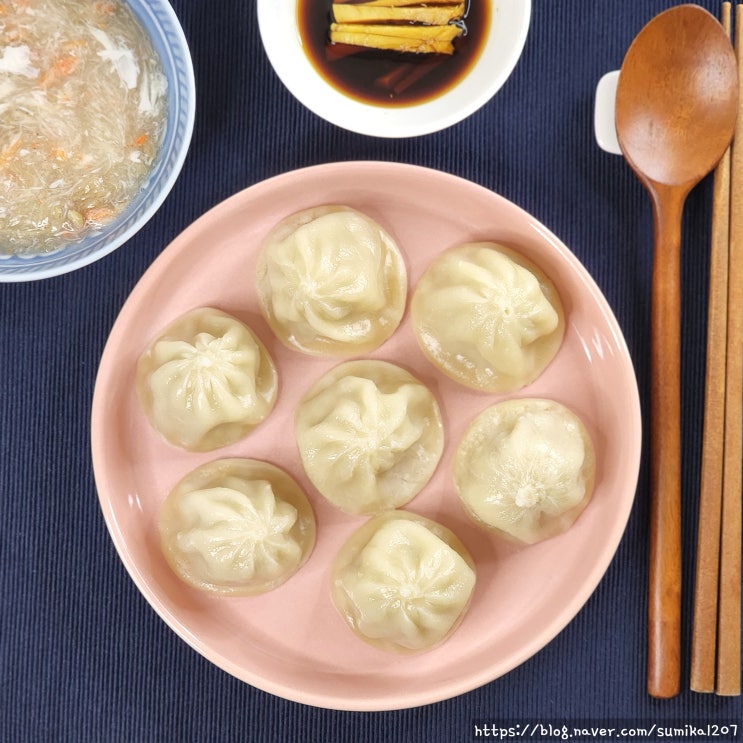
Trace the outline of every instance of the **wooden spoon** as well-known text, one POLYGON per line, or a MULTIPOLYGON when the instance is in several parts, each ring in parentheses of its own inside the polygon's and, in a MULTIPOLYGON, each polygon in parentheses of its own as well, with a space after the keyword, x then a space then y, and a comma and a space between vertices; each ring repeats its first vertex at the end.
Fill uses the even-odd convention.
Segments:
POLYGON ((680 254, 682 211, 688 193, 719 161, 733 137, 738 96, 736 59, 729 40, 716 18, 699 6, 688 4, 669 9, 648 22, 632 43, 622 64, 617 89, 615 120, 619 144, 626 159, 651 196, 654 216, 654 259, 651 308, 651 453, 650 553, 648 620, 648 691, 653 697, 674 697, 680 690, 681 547, 680 334, 680 254))

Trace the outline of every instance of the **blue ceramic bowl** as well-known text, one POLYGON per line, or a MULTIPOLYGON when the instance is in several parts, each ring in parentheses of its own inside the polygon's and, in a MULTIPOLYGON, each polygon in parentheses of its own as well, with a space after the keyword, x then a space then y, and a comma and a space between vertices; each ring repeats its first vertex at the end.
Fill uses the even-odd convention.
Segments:
POLYGON ((163 141, 153 168, 147 181, 127 209, 114 221, 79 242, 66 246, 55 252, 24 257, 0 254, 0 282, 18 282, 46 278, 66 273, 96 261, 121 246, 145 225, 158 209, 172 188, 181 170, 191 141, 195 112, 195 87, 193 67, 187 42, 179 22, 168 0, 128 0, 129 5, 141 24, 148 33, 159 56, 168 82, 168 117, 163 141))

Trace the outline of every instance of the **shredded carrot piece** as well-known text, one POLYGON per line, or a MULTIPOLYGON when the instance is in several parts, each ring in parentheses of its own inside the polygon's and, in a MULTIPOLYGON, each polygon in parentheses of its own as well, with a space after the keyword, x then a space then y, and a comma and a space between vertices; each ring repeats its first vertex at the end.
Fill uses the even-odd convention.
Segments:
POLYGON ((104 16, 108 16, 112 14, 115 10, 115 6, 110 2, 95 2, 94 9, 97 14, 104 16))
POLYGON ((49 85, 70 74, 75 70, 78 64, 78 58, 72 54, 67 54, 57 59, 47 71, 40 79, 41 85, 49 85))
POLYGON ((21 138, 19 135, 13 142, 0 153, 0 168, 4 168, 9 164, 13 157, 19 149, 21 144, 21 138))
POLYGON ((146 133, 143 133, 139 136, 138 136, 134 143, 135 145, 139 147, 143 145, 147 140, 147 138, 148 138, 146 133))
POLYGON ((73 55, 66 55, 55 62, 53 66, 55 70, 61 74, 66 75, 70 74, 77 66, 79 60, 73 55))
POLYGON ((108 207, 94 207, 86 210, 84 213, 86 223, 102 223, 114 216, 114 210, 108 207))

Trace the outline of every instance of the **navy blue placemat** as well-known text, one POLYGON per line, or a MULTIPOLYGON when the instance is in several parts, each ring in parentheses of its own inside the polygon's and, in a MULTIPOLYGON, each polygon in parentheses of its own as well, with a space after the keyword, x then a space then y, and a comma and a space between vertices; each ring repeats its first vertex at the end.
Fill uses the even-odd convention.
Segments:
MULTIPOLYGON (((636 366, 643 404, 647 402, 652 230, 649 199, 622 159, 599 150, 593 139, 594 90, 603 73, 619 67, 628 44, 648 19, 674 3, 663 0, 604 2, 536 0, 525 53, 507 84, 482 110, 447 131, 413 139, 387 140, 348 133, 315 117, 296 102, 273 73, 259 40, 254 3, 231 0, 172 0, 192 49, 198 89, 198 108, 192 146, 180 179, 156 217, 124 247, 97 263, 63 277, 0 288, 0 741, 458 741, 494 735, 495 728, 539 724, 524 740, 559 739, 562 728, 587 727, 678 727, 693 734, 692 724, 743 723, 740 699, 695 694, 687 690, 693 562, 687 558, 684 579, 684 691, 672 701, 652 700, 645 691, 647 532, 648 510, 645 460, 629 526, 608 572, 586 605, 558 637, 513 672, 463 696, 421 708, 381 713, 353 713, 322 710, 283 700, 244 684, 206 661, 173 633, 142 598, 117 557, 101 515, 92 474, 89 419, 97 366, 111 326, 134 284, 170 241, 203 212, 237 191, 273 175, 304 166, 338 160, 393 160, 440 169, 475 181, 525 208, 561 238, 592 273, 618 317, 636 366)), ((709 178, 688 200, 684 223, 683 412, 684 550, 688 557, 694 552, 702 409, 710 210, 709 178)), ((718 2, 701 3, 717 15, 718 2)))

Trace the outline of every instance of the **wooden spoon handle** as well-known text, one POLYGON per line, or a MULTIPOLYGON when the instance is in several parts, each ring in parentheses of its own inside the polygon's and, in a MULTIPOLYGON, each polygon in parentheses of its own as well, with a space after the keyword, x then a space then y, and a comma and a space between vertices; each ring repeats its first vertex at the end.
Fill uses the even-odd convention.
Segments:
POLYGON ((680 475, 681 457, 680 426, 680 251, 682 211, 686 193, 677 188, 659 186, 654 194, 655 249, 652 288, 651 327, 651 438, 650 547, 648 621, 648 691, 653 697, 669 698, 680 691, 681 559, 680 475))

